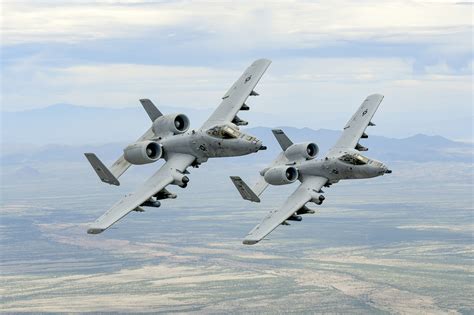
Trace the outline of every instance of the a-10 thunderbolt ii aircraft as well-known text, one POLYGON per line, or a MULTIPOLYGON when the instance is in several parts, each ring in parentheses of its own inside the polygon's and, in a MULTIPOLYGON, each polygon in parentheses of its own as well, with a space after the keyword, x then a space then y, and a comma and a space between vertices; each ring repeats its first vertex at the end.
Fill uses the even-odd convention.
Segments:
POLYGON ((138 165, 152 163, 162 159, 166 161, 158 171, 133 193, 126 196, 114 205, 91 225, 87 232, 91 234, 101 233, 117 221, 132 211, 143 212, 143 207, 159 207, 161 199, 176 198, 176 195, 168 191, 165 187, 171 184, 185 188, 189 180, 187 168, 191 166, 196 167, 205 162, 210 158, 238 156, 245 155, 266 149, 257 138, 239 131, 239 126, 248 124, 237 116, 238 111, 250 110, 245 102, 249 96, 259 95, 253 90, 270 64, 271 60, 261 59, 252 63, 224 95, 221 103, 200 129, 188 131, 190 123, 188 118, 183 114, 173 114, 163 115, 149 99, 139 100, 152 121, 151 127, 135 142, 126 147, 123 154, 109 169, 92 153, 84 153, 101 180, 106 183, 114 185, 120 185, 118 178, 132 165, 138 165))
POLYGON ((269 213, 260 224, 250 231, 243 241, 244 244, 251 245, 256 244, 280 225, 288 225, 287 221, 302 221, 301 215, 316 212, 305 205, 310 201, 320 206, 325 198, 321 187, 327 187, 341 180, 370 178, 392 172, 382 163, 364 156, 359 152, 369 150, 358 143, 359 139, 368 137, 365 131, 368 126, 374 126, 371 120, 383 98, 383 95, 375 94, 367 97, 359 108, 346 125, 341 136, 325 157, 321 159, 315 159, 319 150, 317 144, 309 142, 293 144, 280 128, 272 130, 283 151, 278 156, 271 165, 260 172, 260 177, 252 190, 240 177, 234 176, 230 177, 243 198, 255 202, 260 202, 259 197, 269 185, 281 185, 290 184, 298 180, 302 183, 299 186, 280 208, 269 213))

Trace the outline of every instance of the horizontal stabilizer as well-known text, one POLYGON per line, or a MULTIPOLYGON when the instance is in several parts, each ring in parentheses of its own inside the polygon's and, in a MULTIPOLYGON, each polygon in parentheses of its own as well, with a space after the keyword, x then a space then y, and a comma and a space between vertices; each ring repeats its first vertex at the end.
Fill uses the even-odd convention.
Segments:
POLYGON ((162 114, 158 109, 152 102, 151 100, 147 99, 140 99, 140 101, 145 110, 153 123, 158 117, 162 116, 162 114))
POLYGON ((259 198, 252 190, 240 177, 236 176, 230 176, 231 179, 234 184, 241 195, 243 199, 248 200, 254 202, 260 202, 259 198))
POLYGON ((117 179, 110 171, 99 159, 94 153, 86 153, 84 154, 101 180, 102 181, 109 184, 118 186, 121 184, 120 183, 117 179))
POLYGON ((293 143, 286 135, 281 129, 272 129, 272 131, 276 139, 279 143, 283 151, 285 151, 288 147, 292 145, 293 143))

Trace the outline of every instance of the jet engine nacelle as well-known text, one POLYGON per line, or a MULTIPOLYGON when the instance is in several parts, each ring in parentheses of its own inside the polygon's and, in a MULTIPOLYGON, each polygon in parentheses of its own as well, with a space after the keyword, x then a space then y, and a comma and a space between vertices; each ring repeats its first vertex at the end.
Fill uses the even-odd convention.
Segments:
POLYGON ((301 158, 308 159, 314 159, 317 155, 319 151, 319 150, 318 146, 314 143, 308 142, 304 143, 300 143, 294 144, 290 146, 286 149, 284 155, 291 161, 293 161, 301 158))
POLYGON ((162 155, 163 151, 161 145, 153 141, 142 141, 131 144, 124 149, 124 157, 126 161, 132 164, 137 165, 145 164, 154 162, 158 160, 162 155))
POLYGON ((296 168, 291 166, 277 166, 279 167, 274 167, 267 170, 264 174, 264 178, 266 182, 272 185, 283 185, 292 183, 296 181, 298 177, 298 172, 296 168))
POLYGON ((154 121, 152 126, 153 132, 157 135, 161 135, 166 134, 170 132, 174 134, 180 134, 186 132, 189 128, 190 122, 187 116, 183 114, 171 114, 167 115, 161 116, 154 121))

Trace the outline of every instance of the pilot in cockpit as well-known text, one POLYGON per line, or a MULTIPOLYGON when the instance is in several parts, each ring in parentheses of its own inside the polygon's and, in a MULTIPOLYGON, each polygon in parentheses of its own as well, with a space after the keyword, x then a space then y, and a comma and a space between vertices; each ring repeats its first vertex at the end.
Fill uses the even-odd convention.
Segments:
POLYGON ((208 134, 214 137, 224 139, 229 139, 238 138, 241 136, 241 132, 236 128, 234 128, 228 125, 224 125, 220 126, 217 126, 212 128, 207 131, 208 134))

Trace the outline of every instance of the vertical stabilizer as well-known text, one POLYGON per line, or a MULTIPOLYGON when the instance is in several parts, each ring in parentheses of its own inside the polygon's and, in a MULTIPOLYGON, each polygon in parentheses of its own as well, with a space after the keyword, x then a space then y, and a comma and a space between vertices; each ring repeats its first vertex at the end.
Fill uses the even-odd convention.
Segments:
POLYGON ((272 129, 272 131, 276 139, 280 145, 283 151, 285 151, 288 147, 292 145, 293 143, 281 129, 272 129))
POLYGON ((121 184, 120 183, 117 179, 111 172, 99 159, 94 153, 86 153, 84 154, 97 174, 103 183, 104 182, 113 185, 119 186, 121 184))
POLYGON ((158 117, 162 116, 162 114, 158 109, 153 103, 151 100, 147 99, 140 99, 140 102, 144 108, 153 123, 158 117))
POLYGON ((243 199, 248 200, 254 202, 260 202, 259 198, 252 190, 240 177, 236 176, 230 176, 231 179, 237 189, 241 195, 243 199))

